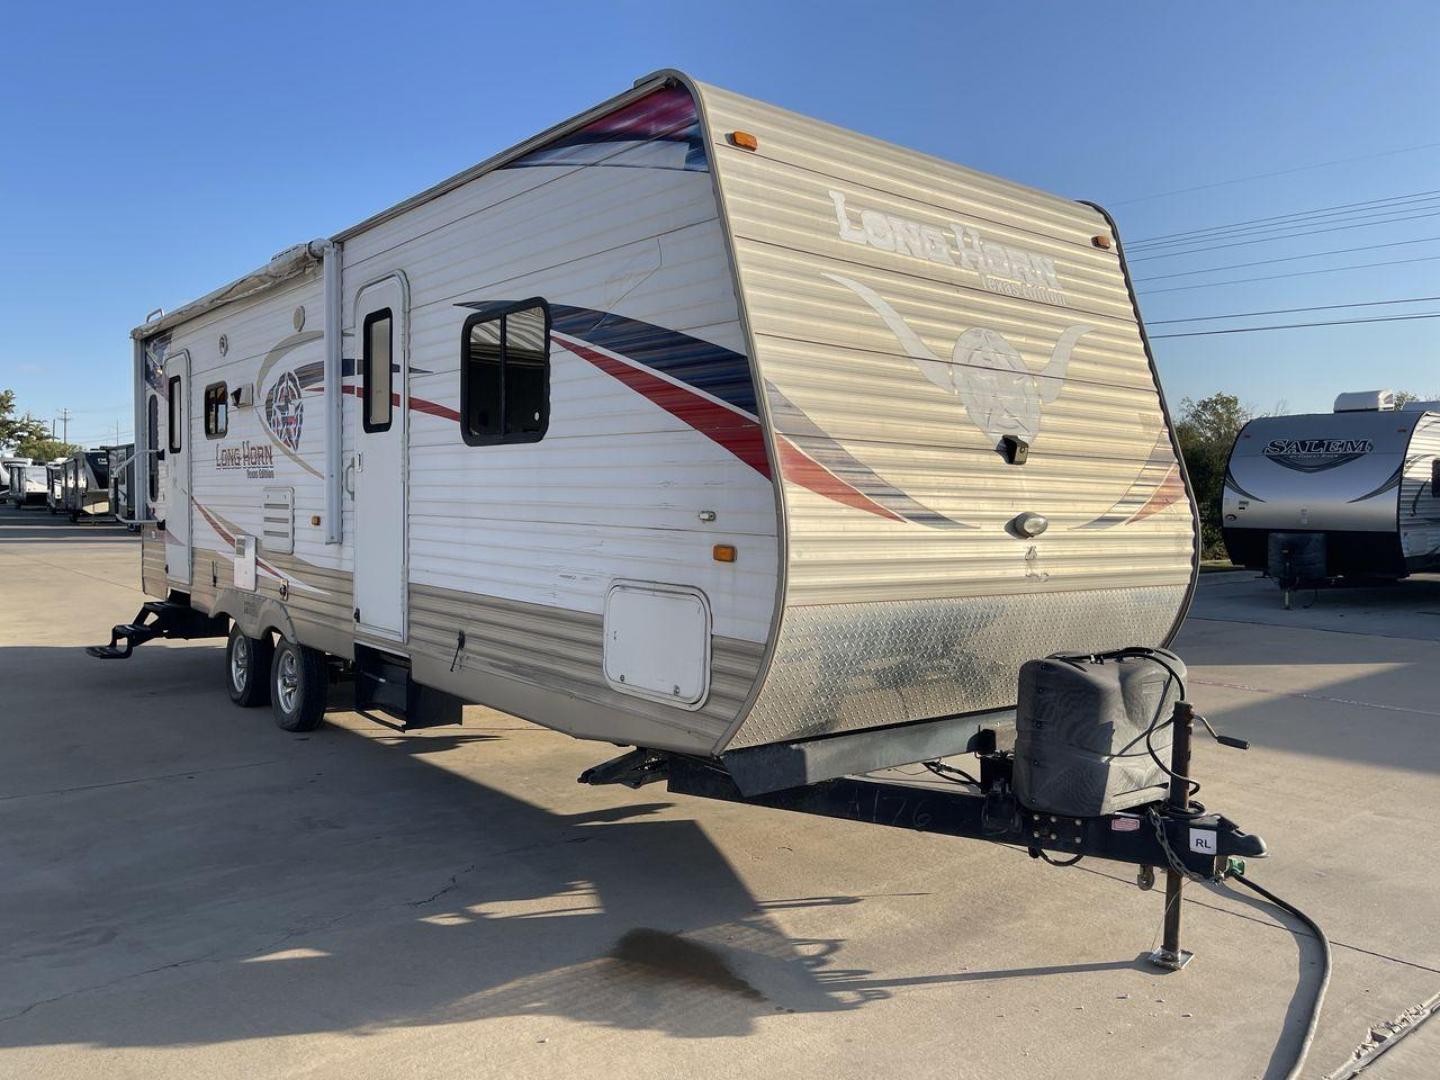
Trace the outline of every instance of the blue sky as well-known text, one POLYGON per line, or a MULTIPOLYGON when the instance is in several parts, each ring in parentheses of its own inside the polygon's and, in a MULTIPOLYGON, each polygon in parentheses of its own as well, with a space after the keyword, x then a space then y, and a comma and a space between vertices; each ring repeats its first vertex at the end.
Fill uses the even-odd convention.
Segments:
MULTIPOLYGON (((71 408, 70 437, 90 443, 130 430, 128 330, 156 306, 172 307, 248 271, 293 242, 332 233, 624 88, 641 73, 672 65, 710 82, 986 171, 1111 207, 1127 240, 1305 210, 1440 189, 1440 8, 1432 3, 1179 4, 1089 3, 639 3, 605 4, 246 4, 23 4, 9 9, 0 52, 0 383, 39 417, 71 408)), ((1176 257, 1132 262, 1151 334, 1238 324, 1161 324, 1180 317, 1440 295, 1440 216, 1408 220, 1176 257), (1143 280, 1208 267, 1412 240, 1421 242, 1203 275, 1143 280), (1207 288, 1177 286, 1400 259, 1424 261, 1207 288)), ((1337 391, 1385 385, 1440 396, 1440 319, 1155 341, 1158 363, 1171 401, 1227 389, 1260 408, 1326 409, 1337 391)), ((1434 303, 1254 318, 1252 325, 1440 310, 1434 303)))

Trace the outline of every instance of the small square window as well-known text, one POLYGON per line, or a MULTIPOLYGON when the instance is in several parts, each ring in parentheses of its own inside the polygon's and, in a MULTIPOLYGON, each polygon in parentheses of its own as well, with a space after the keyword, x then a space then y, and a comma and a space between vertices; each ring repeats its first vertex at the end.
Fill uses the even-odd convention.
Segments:
POLYGON ((207 385, 204 394, 204 425, 206 437, 213 439, 225 436, 228 431, 228 388, 225 382, 207 385))
POLYGON ((462 436, 468 445, 540 441, 549 427, 549 308, 539 298, 520 302, 502 311, 483 312, 469 318, 463 326, 461 372, 462 436))

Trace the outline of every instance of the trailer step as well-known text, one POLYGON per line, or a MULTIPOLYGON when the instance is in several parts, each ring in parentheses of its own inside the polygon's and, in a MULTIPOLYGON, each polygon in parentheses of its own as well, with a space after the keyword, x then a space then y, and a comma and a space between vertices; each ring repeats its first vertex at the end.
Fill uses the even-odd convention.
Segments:
POLYGON ((462 723, 463 701, 451 694, 415 682, 412 677, 409 659, 363 645, 356 645, 354 658, 356 711, 380 720, 375 714, 384 714, 399 722, 400 730, 408 731, 418 728, 462 723))
POLYGON ((98 659, 128 659, 136 647, 157 637, 186 640, 198 638, 224 636, 229 632, 226 616, 208 616, 184 603, 167 600, 145 602, 133 622, 112 626, 110 642, 106 645, 86 647, 87 654, 98 659))

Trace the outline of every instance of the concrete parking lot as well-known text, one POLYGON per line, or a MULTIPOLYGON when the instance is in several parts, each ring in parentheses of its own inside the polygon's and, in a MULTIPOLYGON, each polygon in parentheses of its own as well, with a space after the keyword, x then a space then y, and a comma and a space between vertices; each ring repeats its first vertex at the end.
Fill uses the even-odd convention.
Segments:
MULTIPOLYGON (((878 1077, 1263 1077, 1283 1073, 1318 969, 1315 943, 1267 908, 1223 889, 1189 889, 1185 933, 1198 958, 1181 974, 1160 974, 1143 961, 1160 934, 1161 893, 1139 891, 1127 867, 1095 861, 1055 870, 1008 848, 670 796, 661 785, 634 791, 576 785, 577 773, 613 754, 483 708, 467 709, 465 726, 402 734, 341 710, 307 736, 279 731, 266 711, 233 708, 224 692, 220 642, 148 644, 128 662, 95 662, 81 651, 138 608, 138 543, 123 530, 3 509, 0 521, 0 1077, 878 1077)), ((1207 575, 1178 647, 1192 668, 1191 699, 1223 730, 1254 742, 1248 754, 1199 743, 1200 798, 1268 839, 1273 857, 1251 865, 1252 877, 1313 913, 1335 940, 1335 976, 1308 1076, 1339 1071, 1371 1029, 1440 992, 1440 703, 1440 581, 1303 596, 1285 613, 1272 586, 1247 574, 1207 575)), ((1440 1020, 1420 1027, 1363 1075, 1391 1079, 1440 1076, 1440 1020)))

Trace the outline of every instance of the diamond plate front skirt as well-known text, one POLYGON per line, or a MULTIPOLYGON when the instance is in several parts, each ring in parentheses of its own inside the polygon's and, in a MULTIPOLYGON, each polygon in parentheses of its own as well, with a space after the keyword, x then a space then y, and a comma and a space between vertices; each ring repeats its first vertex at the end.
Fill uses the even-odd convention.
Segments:
POLYGON ((1027 660, 1065 651, 1095 652, 1132 645, 1162 646, 1185 601, 1186 583, 1135 588, 792 607, 784 612, 774 658, 754 704, 721 750, 1014 706, 1019 666, 1027 660))

